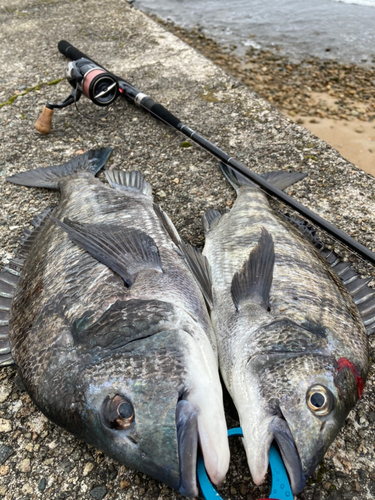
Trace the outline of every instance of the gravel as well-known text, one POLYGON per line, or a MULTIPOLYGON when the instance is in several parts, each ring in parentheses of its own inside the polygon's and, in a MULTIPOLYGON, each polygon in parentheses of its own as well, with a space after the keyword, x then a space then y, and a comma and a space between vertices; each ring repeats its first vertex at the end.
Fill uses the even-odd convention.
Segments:
POLYGON ((364 122, 375 120, 375 65, 365 67, 354 64, 345 64, 330 60, 324 60, 314 57, 295 63, 280 55, 277 46, 273 51, 249 48, 245 56, 240 57, 235 54, 235 46, 224 47, 202 33, 199 27, 188 30, 152 15, 151 17, 171 32, 193 47, 247 85, 261 96, 291 116, 315 116, 321 118, 334 118, 348 121, 357 118, 364 122))
MULTIPOLYGON (((67 61, 57 50, 57 41, 65 39, 166 106, 183 121, 257 172, 279 169, 297 169, 309 172, 309 177, 289 190, 292 196, 366 245, 373 247, 375 196, 375 180, 345 160, 333 149, 303 128, 282 115, 270 104, 141 13, 118 0, 107 3, 96 0, 74 1, 4 0, 0 9, 1 74, 0 102, 7 103, 0 108, 0 128, 2 140, 0 148, 0 257, 4 265, 13 255, 23 228, 37 212, 58 201, 58 193, 41 189, 28 189, 6 183, 5 177, 20 171, 64 162, 76 154, 94 147, 114 147, 109 166, 131 170, 138 167, 153 187, 155 198, 175 223, 183 238, 198 246, 204 245, 200 218, 205 209, 231 207, 235 198, 232 188, 225 182, 215 161, 194 145, 187 145, 182 137, 125 101, 118 100, 105 119, 86 120, 72 107, 55 112, 52 132, 47 136, 38 135, 33 126, 46 101, 60 102, 70 93, 69 85, 61 79, 67 61)), ((0 369, 0 419, 9 423, 11 430, 0 432, 0 496, 7 500, 47 498, 52 500, 94 498, 169 500, 180 498, 179 494, 149 477, 118 463, 49 422, 35 407, 19 381, 14 366, 0 369)), ((372 368, 363 397, 349 416, 343 429, 299 498, 303 500, 345 498, 357 500, 373 498, 375 494, 374 435, 374 372, 372 368)), ((229 474, 219 491, 224 498, 251 500, 269 495, 269 482, 258 488, 252 484, 240 439, 234 437, 231 441, 232 459, 229 474)), ((354 265, 363 275, 374 277, 372 266, 353 258, 354 265)), ((78 104, 83 113, 97 116, 98 111, 84 98, 78 104)), ((227 401, 228 425, 233 428, 237 423, 227 401)))

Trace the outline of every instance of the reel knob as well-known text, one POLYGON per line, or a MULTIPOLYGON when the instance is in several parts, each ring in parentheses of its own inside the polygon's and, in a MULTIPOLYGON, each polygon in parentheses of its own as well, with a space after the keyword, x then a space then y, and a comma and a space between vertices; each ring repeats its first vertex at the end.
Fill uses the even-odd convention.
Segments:
POLYGON ((50 131, 52 127, 52 117, 55 109, 51 109, 45 106, 43 106, 43 108, 42 112, 36 122, 35 125, 36 130, 40 133, 44 135, 47 135, 50 131))

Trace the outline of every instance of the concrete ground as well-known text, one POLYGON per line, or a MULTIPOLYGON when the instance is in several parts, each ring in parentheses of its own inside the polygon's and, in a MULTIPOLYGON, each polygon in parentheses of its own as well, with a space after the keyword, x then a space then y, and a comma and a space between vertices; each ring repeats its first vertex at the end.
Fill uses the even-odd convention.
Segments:
MULTIPOLYGON (((55 112, 52 132, 44 137, 37 133, 33 125, 46 101, 59 102, 69 95, 69 85, 62 79, 67 61, 57 50, 57 41, 65 39, 166 106, 183 121, 257 172, 286 168, 307 171, 310 177, 289 190, 295 198, 369 247, 373 248, 375 196, 375 179, 346 161, 333 149, 302 127, 285 118, 265 101, 148 18, 122 1, 2 0, 0 8, 0 125, 1 135, 0 158, 0 255, 4 265, 12 257, 24 226, 45 207, 58 201, 58 194, 47 190, 22 188, 6 183, 5 177, 20 171, 64 162, 79 152, 95 147, 114 147, 109 166, 121 169, 140 169, 153 187, 155 198, 175 223, 183 238, 199 246, 204 244, 200 218, 205 209, 230 207, 236 195, 220 174, 217 162, 196 147, 183 147, 184 138, 123 100, 118 100, 106 118, 97 117, 98 110, 82 99, 78 104, 82 112, 94 116, 94 120, 86 120, 72 107, 55 112)), ((14 366, 0 370, 0 497, 10 500, 39 498, 58 499, 106 498, 131 499, 173 499, 179 497, 177 493, 147 476, 122 466, 48 422, 33 405, 21 386, 14 366)), ((347 420, 345 426, 299 499, 369 499, 375 497, 374 433, 375 415, 374 392, 374 373, 372 369, 363 397, 347 420)), ((269 494, 269 484, 256 489, 251 481, 240 440, 232 441, 232 461, 230 471, 220 491, 224 498, 253 500, 269 494)), ((355 265, 365 276, 375 276, 371 266, 355 260, 355 265)), ((232 426, 236 423, 229 418, 227 423, 232 426)))

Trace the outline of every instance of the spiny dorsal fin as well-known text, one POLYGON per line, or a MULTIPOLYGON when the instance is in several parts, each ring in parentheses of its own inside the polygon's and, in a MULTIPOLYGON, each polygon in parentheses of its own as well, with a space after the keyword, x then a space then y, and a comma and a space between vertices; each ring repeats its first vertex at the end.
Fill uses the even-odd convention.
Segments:
POLYGON ((133 284, 138 273, 144 270, 151 269, 163 273, 160 258, 157 246, 153 239, 145 233, 135 228, 125 228, 119 225, 89 224, 83 224, 71 221, 65 218, 63 222, 53 217, 51 217, 57 225, 64 230, 72 241, 88 252, 96 259, 111 269, 122 277, 126 285, 129 287, 133 284))
POLYGON ((209 307, 212 309, 213 305, 212 284, 210 268, 207 258, 196 248, 189 244, 187 244, 181 241, 179 248, 180 248, 189 267, 195 278, 206 301, 209 307))
POLYGON ((106 170, 105 175, 110 185, 114 188, 120 190, 130 190, 137 191, 152 199, 152 189, 150 184, 145 181, 140 171, 132 171, 128 172, 116 170, 106 170))
POLYGON ((232 280, 231 291, 233 301, 237 311, 239 311, 241 302, 250 299, 262 305, 265 309, 269 310, 269 298, 273 275, 273 271, 275 259, 274 244, 272 237, 264 227, 262 231, 258 244, 251 250, 248 261, 245 261, 241 270, 235 274, 232 280))
POLYGON ((16 258, 9 262, 0 273, 0 366, 13 364, 13 360, 10 353, 9 338, 9 321, 12 301, 24 262, 33 244, 38 237, 46 219, 54 207, 48 207, 32 219, 31 223, 34 227, 34 231, 28 228, 24 229, 19 248, 17 251, 16 258))
POLYGON ((62 178, 67 177, 80 170, 85 170, 90 172, 94 175, 102 168, 112 152, 112 148, 102 148, 104 149, 92 150, 75 157, 65 164, 36 169, 16 174, 6 179, 9 182, 20 185, 31 187, 39 187, 55 189, 59 189, 59 183, 62 178))
POLYGON ((206 233, 213 228, 220 219, 225 213, 228 213, 228 210, 224 210, 208 209, 202 216, 202 225, 203 223, 204 232, 206 233))
MULTIPOLYGON (((273 172, 267 172, 260 175, 262 178, 272 185, 282 190, 299 181, 306 177, 309 174, 305 173, 295 172, 278 171, 273 172)), ((248 186, 259 187, 254 183, 252 182, 244 176, 238 173, 230 167, 224 163, 220 162, 221 169, 226 178, 234 188, 237 191, 239 187, 244 186, 248 186)))
POLYGON ((338 255, 333 250, 326 248, 316 235, 314 227, 303 219, 297 216, 291 216, 288 214, 281 214, 287 221, 293 225, 305 236, 312 242, 320 254, 340 278, 354 301, 365 325, 368 335, 375 333, 375 290, 367 286, 372 278, 363 279, 352 269, 349 262, 342 261, 338 255))
POLYGON ((6 366, 14 363, 13 359, 10 352, 9 335, 9 322, 11 306, 18 280, 18 276, 10 272, 5 268, 0 273, 0 366, 6 366))

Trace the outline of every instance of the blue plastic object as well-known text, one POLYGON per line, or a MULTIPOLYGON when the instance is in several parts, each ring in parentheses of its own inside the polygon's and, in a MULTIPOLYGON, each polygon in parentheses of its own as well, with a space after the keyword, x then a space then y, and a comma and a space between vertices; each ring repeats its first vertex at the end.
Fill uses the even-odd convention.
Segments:
MULTIPOLYGON (((269 499, 282 500, 293 500, 293 494, 291 490, 287 474, 282 460, 275 447, 271 445, 269 456, 272 478, 271 491, 269 499)), ((201 489, 203 495, 206 500, 223 500, 211 483, 207 475, 202 457, 199 457, 197 469, 198 479, 201 489)), ((239 427, 228 430, 228 437, 235 436, 243 436, 242 429, 239 427)))

